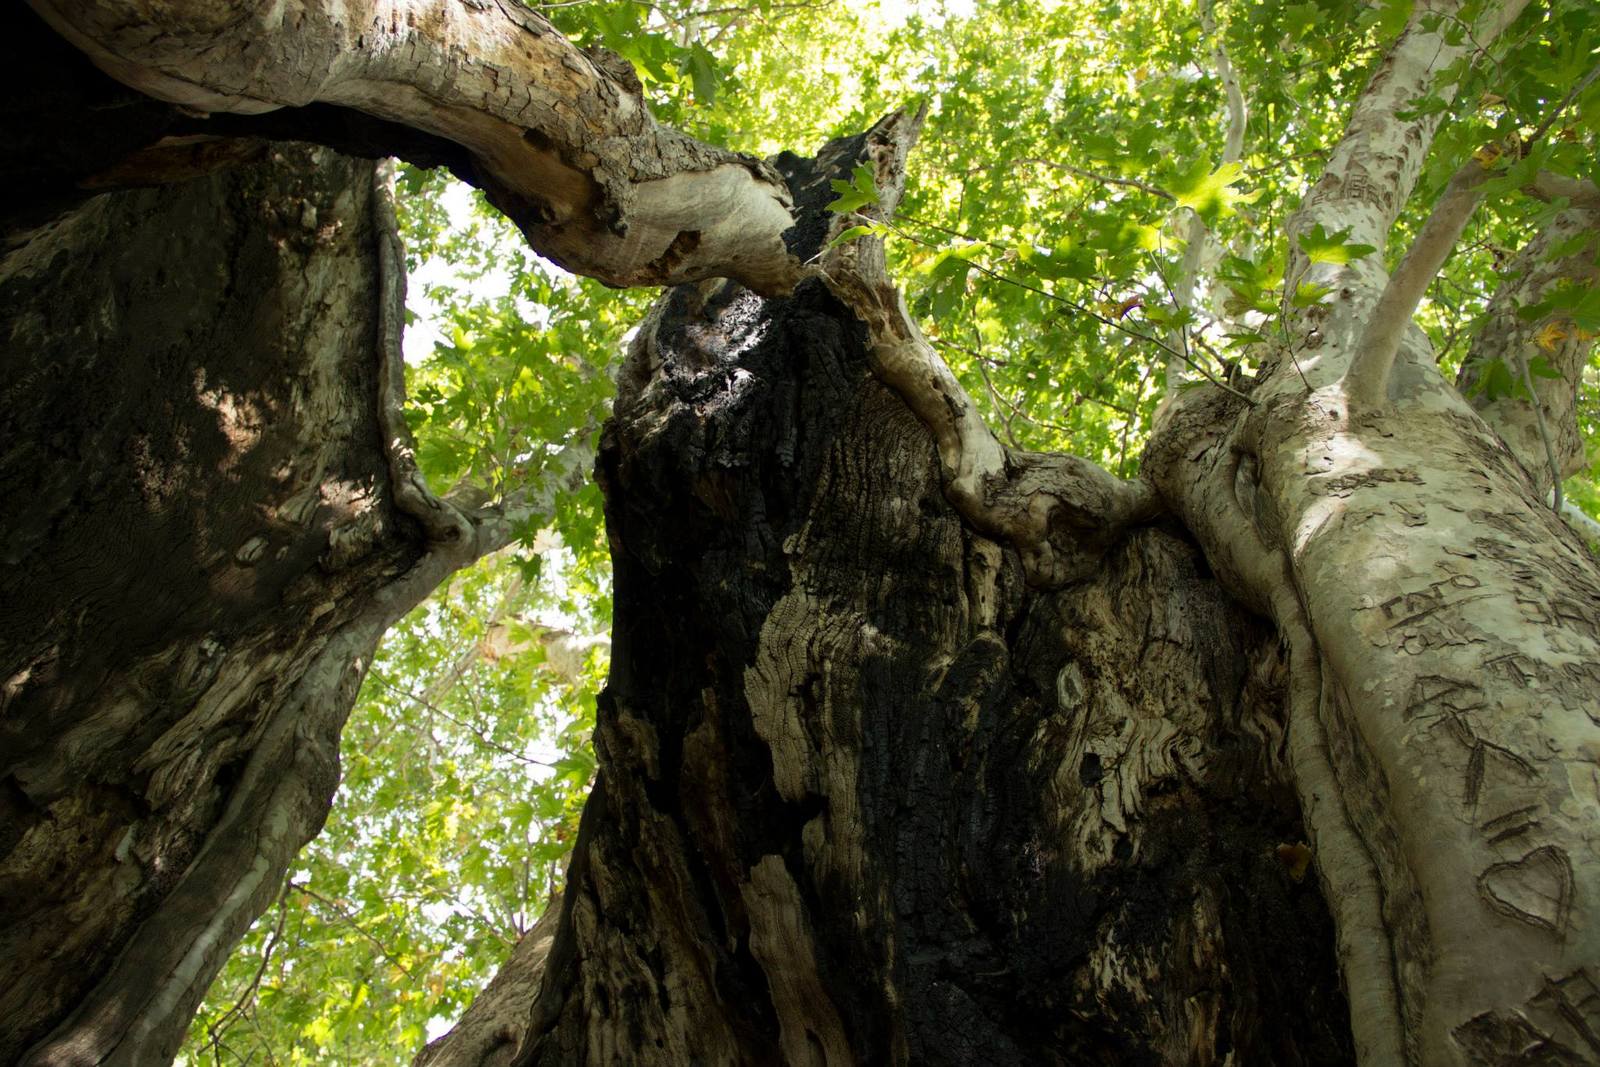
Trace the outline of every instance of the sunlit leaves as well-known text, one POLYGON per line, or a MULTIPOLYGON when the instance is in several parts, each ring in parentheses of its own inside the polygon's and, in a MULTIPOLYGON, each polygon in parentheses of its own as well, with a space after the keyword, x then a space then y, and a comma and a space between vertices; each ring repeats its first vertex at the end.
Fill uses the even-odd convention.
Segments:
POLYGON ((826 210, 840 214, 847 214, 878 203, 880 197, 871 168, 865 165, 860 165, 853 169, 850 181, 835 179, 830 181, 831 188, 838 196, 826 206, 826 210))
POLYGON ((1326 231, 1321 223, 1317 223, 1299 236, 1298 243, 1301 250, 1312 263, 1346 264, 1371 254, 1377 250, 1373 245, 1348 241, 1351 231, 1347 228, 1330 233, 1326 231))
POLYGON ((1193 210, 1208 222, 1214 223, 1235 213, 1236 205, 1251 203, 1258 198, 1259 193, 1234 188, 1243 179, 1243 168, 1241 163, 1225 163, 1213 170, 1203 158, 1170 178, 1167 187, 1179 205, 1193 210))
MULTIPOLYGON (((1211 51, 1190 1, 993 0, 967 18, 953 5, 795 5, 598 1, 545 8, 563 31, 626 59, 660 118, 706 139, 756 153, 810 152, 829 136, 859 132, 889 110, 925 98, 931 108, 892 227, 849 225, 837 241, 885 236, 893 274, 932 340, 1001 437, 1020 448, 1069 450, 1132 477, 1164 386, 1165 338, 1181 335, 1199 360, 1221 350, 1247 374, 1281 336, 1280 312, 1325 304, 1332 288, 1283 275, 1289 246, 1281 225, 1320 172, 1349 117, 1349 105, 1417 6, 1410 0, 1218 3, 1219 29, 1251 109, 1243 159, 1219 167, 1227 114, 1211 51), (1207 229, 1190 306, 1180 309, 1171 284, 1191 241, 1192 209, 1207 229)), ((552 682, 535 624, 605 632, 611 613, 598 489, 564 480, 563 449, 592 440, 611 400, 610 374, 649 297, 572 281, 537 262, 517 236, 436 176, 407 170, 401 175, 417 331, 433 323, 439 336, 410 354, 411 419, 422 469, 437 490, 465 483, 491 499, 559 481, 550 517, 524 526, 514 550, 466 576, 390 636, 350 725, 340 808, 287 894, 232 961, 195 1033, 246 997, 225 1028, 233 1062, 270 1053, 280 1062, 401 1062, 441 1020, 457 1014, 543 900, 566 849, 594 757, 587 747, 600 658, 574 687, 552 682), (245 996, 279 921, 284 930, 255 991, 245 996)), ((1600 54, 1593 0, 1545 0, 1530 8, 1492 51, 1451 65, 1437 90, 1409 102, 1407 114, 1437 116, 1441 132, 1387 249, 1317 225, 1297 237, 1311 263, 1374 269, 1402 254, 1449 175, 1485 144, 1506 146, 1487 200, 1416 315, 1451 370, 1515 251, 1553 210, 1522 191, 1534 170, 1596 178, 1600 84, 1579 95, 1537 145, 1521 143, 1600 54)), ((1568 285, 1526 311, 1540 351, 1600 332, 1600 290, 1568 285)), ((880 200, 868 169, 834 183, 832 210, 847 216, 880 200)), ((1489 396, 1522 396, 1522 365, 1490 360, 1477 377, 1489 396)), ((1577 413, 1584 434, 1600 432, 1594 367, 1577 413)), ((1600 502, 1590 480, 1568 483, 1573 500, 1600 502)))

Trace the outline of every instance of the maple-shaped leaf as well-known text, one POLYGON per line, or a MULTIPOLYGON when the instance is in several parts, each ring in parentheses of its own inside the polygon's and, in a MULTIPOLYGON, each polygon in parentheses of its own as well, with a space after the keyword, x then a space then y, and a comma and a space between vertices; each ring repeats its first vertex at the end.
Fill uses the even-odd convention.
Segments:
POLYGON ((1352 231, 1348 228, 1328 233, 1320 222, 1300 236, 1298 245, 1312 263, 1326 263, 1342 265, 1371 254, 1377 250, 1373 245, 1346 241, 1352 231))
POLYGON ((1179 205, 1190 208, 1209 223, 1235 214, 1235 205, 1251 203, 1259 196, 1259 191, 1243 191, 1233 188, 1242 178, 1243 168, 1238 162, 1225 163, 1214 169, 1204 159, 1196 161, 1187 171, 1181 173, 1169 183, 1168 188, 1179 205))

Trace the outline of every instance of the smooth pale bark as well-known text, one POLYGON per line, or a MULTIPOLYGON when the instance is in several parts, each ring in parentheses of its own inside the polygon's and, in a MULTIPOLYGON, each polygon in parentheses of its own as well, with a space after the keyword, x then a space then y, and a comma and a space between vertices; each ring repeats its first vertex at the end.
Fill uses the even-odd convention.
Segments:
POLYGON ((601 49, 576 49, 539 14, 514 0, 360 0, 354 3, 313 0, 242 6, 217 0, 35 0, 32 8, 113 77, 151 96, 195 111, 255 115, 318 104, 353 110, 460 145, 471 155, 467 174, 523 231, 536 249, 564 267, 621 286, 671 283, 713 276, 735 277, 762 291, 784 291, 796 281, 798 265, 784 256, 781 235, 791 222, 784 184, 757 160, 706 145, 655 123, 641 99, 638 78, 627 63, 601 49))
MULTIPOLYGON (((1552 514, 1503 443, 1438 372, 1421 330, 1408 326, 1377 406, 1352 397, 1345 379, 1388 284, 1376 257, 1312 273, 1334 287, 1327 303, 1306 311, 1252 389, 1253 410, 1203 388, 1173 404, 1152 446, 1149 468, 1231 589, 1276 621, 1313 677, 1305 715, 1290 719, 1294 770, 1337 921, 1359 1050, 1364 1062, 1495 1063, 1535 1045, 1550 1063, 1583 1063, 1596 1056, 1600 861, 1600 690, 1594 664, 1600 638, 1600 576, 1594 559, 1552 514)), ((1329 169, 1290 228, 1298 233, 1313 221, 1381 246, 1414 181, 1430 132, 1394 117, 1396 102, 1429 86, 1421 56, 1436 46, 1414 25, 1379 71, 1329 169)), ((1487 16, 1503 22, 1515 3, 1487 16)))

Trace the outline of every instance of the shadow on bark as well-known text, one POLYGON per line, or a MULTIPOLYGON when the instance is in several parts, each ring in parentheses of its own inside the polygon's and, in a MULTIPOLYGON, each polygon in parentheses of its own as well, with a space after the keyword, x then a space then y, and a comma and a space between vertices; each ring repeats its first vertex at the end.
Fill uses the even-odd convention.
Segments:
MULTIPOLYGON (((599 460, 617 583, 613 667, 596 734, 602 769, 576 849, 561 919, 517 1062, 762 1063, 1346 1063, 1354 1059, 1327 909, 1305 866, 1300 813, 1283 761, 1285 667, 1271 630, 1232 605, 1180 529, 1146 525, 1112 545, 1092 577, 1050 593, 1027 588, 1017 556, 965 530, 943 496, 929 433, 867 370, 860 323, 815 281, 788 299, 764 299, 730 283, 678 288, 665 298, 632 354, 599 460)), ((858 137, 829 145, 817 163, 785 155, 777 161, 804 212, 789 242, 801 260, 820 250, 829 178, 846 175, 864 146, 858 137)))
POLYGON ((207 984, 249 922, 271 901, 288 860, 320 827, 338 778, 337 739, 378 634, 361 625, 373 594, 419 559, 422 538, 392 507, 378 419, 377 246, 371 164, 284 144, 258 163, 182 185, 99 196, 16 243, 0 268, 0 303, 8 328, 0 380, 0 483, 7 501, 0 597, 0 956, 12 962, 0 984, 0 1061, 12 1062, 60 1022, 54 1055, 172 1055, 207 984))

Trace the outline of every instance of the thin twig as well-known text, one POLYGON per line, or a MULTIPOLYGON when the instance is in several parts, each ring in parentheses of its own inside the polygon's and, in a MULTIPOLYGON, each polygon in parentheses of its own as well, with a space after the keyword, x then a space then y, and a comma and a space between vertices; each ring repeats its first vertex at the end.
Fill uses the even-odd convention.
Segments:
POLYGON ((215 1023, 208 1024, 207 1030, 212 1046, 214 1058, 220 1063, 219 1049, 222 1036, 231 1024, 230 1020, 236 1016, 242 1016, 247 1004, 252 1000, 259 988, 276 947, 281 940, 287 917, 286 899, 289 887, 287 882, 280 891, 276 904, 278 909, 277 922, 264 947, 261 960, 252 979, 228 1011, 218 1018, 215 1023))
POLYGON ((396 958, 379 939, 363 928, 347 910, 338 903, 315 891, 303 883, 288 881, 287 886, 333 910, 338 918, 375 946, 382 957, 405 974, 408 979, 415 980, 413 972, 396 958))
POLYGON ((395 694, 411 700, 429 711, 470 732, 485 746, 501 752, 526 764, 550 768, 555 764, 528 757, 507 746, 494 741, 479 728, 454 716, 420 696, 389 682, 374 672, 371 677, 381 686, 395 694))
MULTIPOLYGON (((995 280, 1032 293, 1058 303, 1132 338, 1151 344, 1184 362, 1212 384, 1254 407, 1256 401, 1221 381, 1207 368, 1160 339, 1132 329, 1080 303, 1001 273, 983 264, 969 261, 970 268, 995 280)), ((940 251, 940 246, 908 232, 894 223, 857 214, 857 218, 868 224, 884 226, 903 238, 940 251)))
POLYGON ((1104 174, 1067 164, 1038 157, 1024 157, 1019 162, 1043 165, 1069 173, 1075 176, 1105 184, 1132 188, 1168 201, 1175 201, 1176 197, 1171 193, 1155 185, 1136 179, 1104 174))
POLYGON ((1600 64, 1596 64, 1582 79, 1577 82, 1545 118, 1524 143, 1531 144, 1541 139, 1548 131, 1557 119, 1576 98, 1600 77, 1600 64))
POLYGON ((1529 401, 1533 409, 1538 430, 1545 450, 1553 481, 1551 508, 1559 515, 1562 511, 1563 503, 1563 489, 1560 467, 1538 394, 1535 387, 1531 372, 1531 359, 1524 353, 1520 359, 1523 382, 1529 393, 1529 401))

